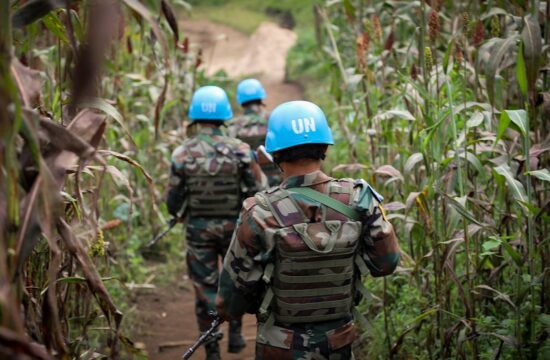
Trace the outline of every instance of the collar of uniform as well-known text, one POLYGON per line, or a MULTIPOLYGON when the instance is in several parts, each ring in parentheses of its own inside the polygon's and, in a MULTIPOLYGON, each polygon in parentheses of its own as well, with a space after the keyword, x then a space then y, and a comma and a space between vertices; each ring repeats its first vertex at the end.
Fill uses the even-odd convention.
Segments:
POLYGON ((218 127, 214 128, 210 127, 200 127, 196 134, 198 134, 211 135, 209 136, 216 135, 223 135, 223 134, 222 130, 218 127))
POLYGON ((303 187, 307 187, 327 182, 333 179, 319 170, 318 171, 312 172, 304 175, 292 176, 284 180, 281 184, 281 188, 303 187))

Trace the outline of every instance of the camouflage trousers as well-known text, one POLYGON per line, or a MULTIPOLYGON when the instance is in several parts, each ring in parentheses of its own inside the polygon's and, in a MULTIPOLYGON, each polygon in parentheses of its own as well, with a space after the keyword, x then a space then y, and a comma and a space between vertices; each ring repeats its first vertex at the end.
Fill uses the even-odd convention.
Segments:
POLYGON ((335 329, 326 323, 310 324, 306 324, 294 326, 284 327, 273 325, 266 329, 262 329, 262 323, 258 327, 258 335, 256 343, 256 360, 347 360, 354 359, 352 351, 352 343, 355 338, 355 327, 351 321, 350 322, 335 329))
POLYGON ((235 226, 236 218, 231 219, 221 218, 204 218, 190 218, 186 226, 186 238, 187 248, 186 261, 188 274, 193 282, 195 294, 195 310, 200 331, 203 332, 207 330, 213 320, 209 313, 215 311, 215 301, 218 285, 220 260, 223 258, 229 246, 235 226))

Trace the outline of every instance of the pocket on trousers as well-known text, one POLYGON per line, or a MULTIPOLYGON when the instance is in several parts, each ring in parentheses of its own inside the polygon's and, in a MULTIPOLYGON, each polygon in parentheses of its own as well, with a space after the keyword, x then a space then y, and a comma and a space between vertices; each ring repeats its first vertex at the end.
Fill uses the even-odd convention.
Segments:
POLYGON ((336 329, 330 331, 326 333, 329 345, 332 350, 336 350, 341 348, 350 344, 355 340, 356 336, 356 328, 352 321, 336 329))
POLYGON ((257 343, 259 344, 282 349, 291 350, 294 336, 294 331, 289 329, 273 325, 269 326, 263 326, 264 324, 260 323, 258 326, 258 330, 257 343))

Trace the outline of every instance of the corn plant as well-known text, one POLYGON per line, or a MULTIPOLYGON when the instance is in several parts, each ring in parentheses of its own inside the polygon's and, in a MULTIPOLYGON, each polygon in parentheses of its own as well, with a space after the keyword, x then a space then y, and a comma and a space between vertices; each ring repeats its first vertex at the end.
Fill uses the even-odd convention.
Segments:
POLYGON ((45 359, 107 356, 111 358, 143 357, 122 330, 121 294, 125 289, 119 285, 139 277, 142 259, 137 250, 164 220, 157 206, 161 195, 155 184, 151 174, 168 174, 169 149, 184 132, 182 114, 194 86, 204 78, 197 70, 200 60, 195 51, 190 51, 188 39, 180 37, 174 10, 167 1, 79 1, 32 0, 28 1, 2 1, 0 5, 0 109, 1 114, 0 137, 0 228, 0 357, 45 359))
POLYGON ((386 196, 385 207, 398 233, 402 248, 402 263, 396 276, 382 280, 368 280, 367 285, 373 289, 373 298, 362 305, 374 325, 372 331, 365 334, 356 346, 358 358, 473 358, 542 359, 550 354, 549 332, 550 328, 549 276, 549 154, 550 149, 548 80, 549 52, 549 2, 541 1, 363 1, 346 0, 339 2, 330 1, 317 9, 319 27, 324 29, 320 44, 326 66, 321 69, 323 78, 334 79, 316 94, 330 114, 339 139, 330 159, 335 175, 353 173, 366 178, 386 196))

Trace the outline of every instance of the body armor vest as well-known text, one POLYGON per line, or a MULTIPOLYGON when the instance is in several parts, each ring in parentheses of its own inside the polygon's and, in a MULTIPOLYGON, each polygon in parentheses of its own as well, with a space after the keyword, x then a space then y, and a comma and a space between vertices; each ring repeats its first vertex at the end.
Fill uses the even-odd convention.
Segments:
MULTIPOLYGON (((268 264, 264 278, 270 286, 259 313, 265 311, 269 303, 270 313, 276 321, 283 323, 313 323, 341 319, 352 314, 353 302, 358 274, 355 267, 356 257, 362 226, 361 222, 349 219, 345 220, 326 220, 326 211, 323 211, 323 219, 319 222, 312 222, 304 216, 301 209, 291 195, 292 189, 278 189, 270 194, 256 194, 257 199, 268 204, 281 228, 267 230, 267 236, 274 239, 276 252, 274 264, 268 264), (276 206, 284 213, 295 213, 302 214, 302 219, 290 218, 282 219, 275 214, 280 211, 272 211, 276 206), (258 199, 259 195, 265 199, 258 199)), ((331 184, 331 192, 353 191, 353 187, 340 187, 336 182, 331 184)))
POLYGON ((231 147, 224 143, 213 143, 209 137, 199 135, 198 138, 212 147, 214 151, 206 153, 202 156, 193 158, 184 164, 184 169, 188 198, 188 212, 191 217, 237 217, 241 207, 242 193, 240 185, 241 171, 241 164, 231 147))

